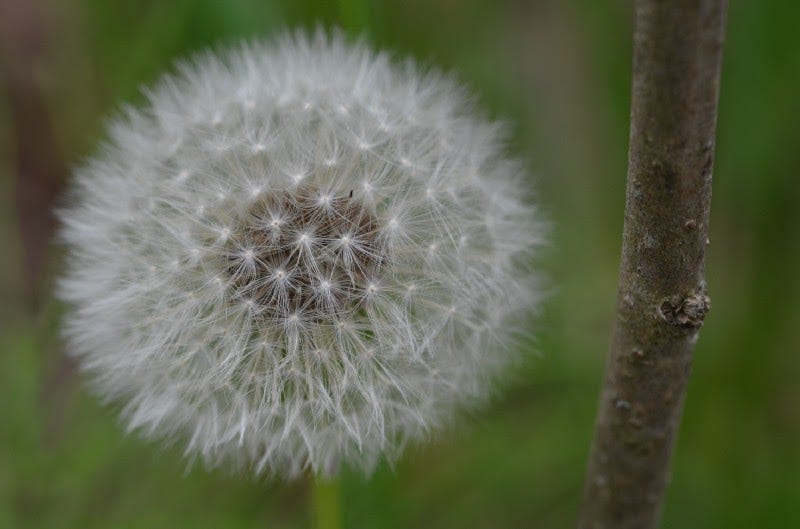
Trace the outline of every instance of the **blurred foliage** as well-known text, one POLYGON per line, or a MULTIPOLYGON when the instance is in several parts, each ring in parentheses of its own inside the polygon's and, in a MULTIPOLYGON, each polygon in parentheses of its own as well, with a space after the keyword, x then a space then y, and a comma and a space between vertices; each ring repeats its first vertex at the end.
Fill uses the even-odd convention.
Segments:
MULTIPOLYGON (((529 159, 543 210, 553 222, 552 243, 540 263, 552 279, 551 298, 536 326, 538 338, 524 367, 488 408, 464 417, 459 428, 427 445, 411 449, 395 469, 383 468, 371 479, 349 474, 344 477, 345 526, 366 528, 569 527, 574 523, 613 314, 624 196, 631 51, 631 6, 629 1, 551 0, 408 0, 344 2, 343 10, 328 1, 194 0, 161 1, 41 0, 47 24, 45 55, 36 71, 64 158, 73 164, 92 152, 102 134, 103 119, 122 101, 139 102, 141 85, 153 81, 177 56, 217 43, 268 34, 283 27, 341 24, 354 33, 365 29, 374 44, 454 71, 481 96, 481 103, 493 117, 506 118, 514 130, 512 149, 529 159)), ((800 4, 777 0, 770 2, 731 2, 723 73, 708 272, 713 308, 700 337, 664 515, 664 528, 800 527, 800 280, 800 152, 800 43, 796 26, 800 4)), ((0 92, 0 245, 5 251, 0 278, 0 528, 308 527, 306 483, 259 482, 187 465, 177 452, 124 436, 111 410, 86 393, 57 341, 57 308, 50 302, 39 316, 30 315, 23 300, 18 229, 13 213, 14 129, 0 92)))

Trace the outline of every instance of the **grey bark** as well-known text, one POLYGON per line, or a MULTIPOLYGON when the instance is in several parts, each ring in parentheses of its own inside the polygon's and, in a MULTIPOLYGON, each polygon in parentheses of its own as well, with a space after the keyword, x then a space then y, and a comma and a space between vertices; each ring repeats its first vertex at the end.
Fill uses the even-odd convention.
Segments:
POLYGON ((682 410, 694 346, 710 302, 706 292, 704 265, 708 228, 721 55, 727 0, 636 0, 629 160, 617 313, 589 463, 578 527, 582 529, 657 528, 664 491, 669 480, 669 467, 682 410))

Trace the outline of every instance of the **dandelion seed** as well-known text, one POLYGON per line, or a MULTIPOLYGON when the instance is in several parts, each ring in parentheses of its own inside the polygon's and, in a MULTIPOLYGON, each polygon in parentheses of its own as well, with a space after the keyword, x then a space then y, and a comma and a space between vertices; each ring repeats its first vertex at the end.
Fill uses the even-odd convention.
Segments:
POLYGON ((119 404, 129 427, 148 437, 168 439, 209 464, 292 478, 308 469, 321 473, 341 463, 369 472, 381 458, 396 459, 405 445, 444 425, 457 409, 480 402, 511 359, 513 340, 538 297, 529 261, 542 234, 521 182, 525 172, 506 158, 498 127, 474 115, 464 90, 448 76, 398 66, 341 35, 288 33, 273 42, 250 44, 216 55, 202 54, 150 89, 145 107, 115 121, 109 146, 75 173, 72 205, 60 212, 63 239, 70 249, 58 296, 71 306, 64 327, 70 351, 89 372, 98 393, 119 404))

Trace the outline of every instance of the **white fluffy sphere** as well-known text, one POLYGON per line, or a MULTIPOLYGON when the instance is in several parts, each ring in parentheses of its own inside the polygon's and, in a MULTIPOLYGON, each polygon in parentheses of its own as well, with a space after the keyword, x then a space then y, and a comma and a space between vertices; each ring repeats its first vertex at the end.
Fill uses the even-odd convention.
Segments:
POLYGON ((248 44, 226 52, 200 54, 146 92, 147 103, 111 123, 103 150, 75 173, 70 206, 61 211, 62 237, 70 250, 58 294, 71 307, 64 325, 69 347, 102 396, 121 406, 128 428, 175 442, 210 464, 293 477, 307 469, 325 473, 344 463, 369 471, 381 457, 396 458, 404 444, 443 424, 455 410, 483 398, 510 358, 509 338, 518 334, 537 297, 529 260, 542 232, 525 194, 522 165, 505 157, 501 126, 475 117, 463 90, 451 78, 404 63, 319 31, 316 35, 286 34, 273 42, 248 44))

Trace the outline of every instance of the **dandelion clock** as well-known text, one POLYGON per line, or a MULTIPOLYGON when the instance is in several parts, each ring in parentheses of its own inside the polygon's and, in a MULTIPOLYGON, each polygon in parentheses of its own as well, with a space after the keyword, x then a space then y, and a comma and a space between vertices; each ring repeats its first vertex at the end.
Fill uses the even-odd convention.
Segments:
POLYGON ((506 157, 502 127, 475 116, 464 90, 454 80, 321 31, 311 36, 299 32, 190 59, 145 92, 147 101, 111 122, 101 151, 76 171, 68 204, 59 214, 68 255, 58 294, 69 307, 64 326, 68 345, 98 395, 119 407, 126 426, 149 438, 161 438, 208 464, 289 479, 308 471, 323 475, 344 466, 370 472, 381 459, 395 460, 406 444, 439 429, 458 410, 479 403, 514 357, 513 345, 538 297, 529 261, 541 235, 520 163, 506 157))

